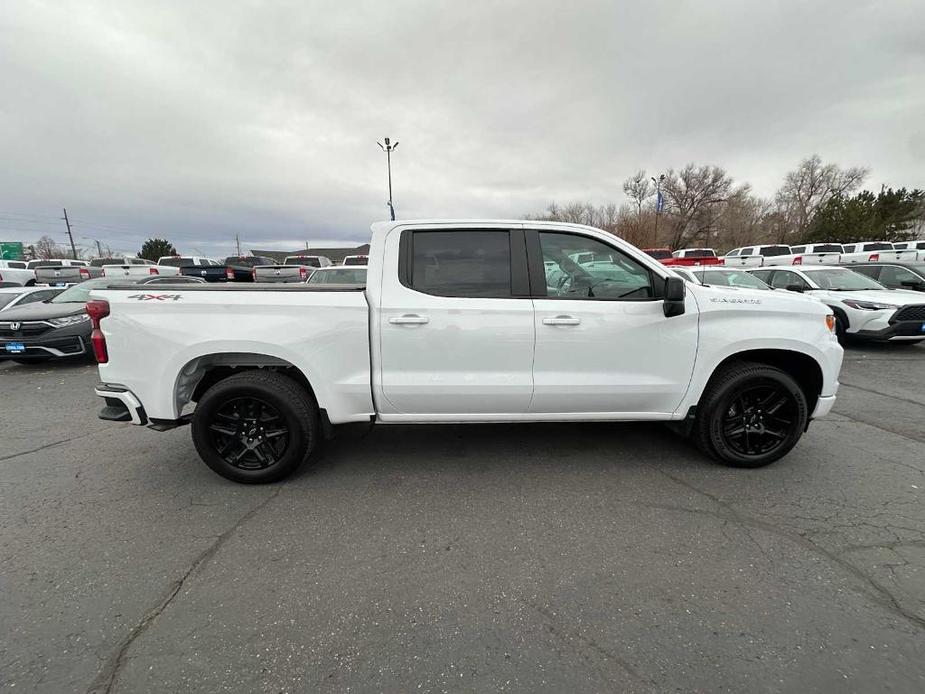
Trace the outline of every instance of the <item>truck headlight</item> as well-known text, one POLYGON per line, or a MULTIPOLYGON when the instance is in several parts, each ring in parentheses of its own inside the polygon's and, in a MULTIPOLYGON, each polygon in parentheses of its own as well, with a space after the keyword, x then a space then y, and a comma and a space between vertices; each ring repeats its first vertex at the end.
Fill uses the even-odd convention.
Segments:
POLYGON ((57 327, 63 327, 83 323, 90 320, 90 316, 86 314, 77 314, 79 315, 68 316, 57 318, 48 319, 47 322, 57 327))
POLYGON ((882 303, 863 301, 851 299, 845 299, 841 302, 852 308, 862 310, 885 310, 898 308, 898 305, 882 303))

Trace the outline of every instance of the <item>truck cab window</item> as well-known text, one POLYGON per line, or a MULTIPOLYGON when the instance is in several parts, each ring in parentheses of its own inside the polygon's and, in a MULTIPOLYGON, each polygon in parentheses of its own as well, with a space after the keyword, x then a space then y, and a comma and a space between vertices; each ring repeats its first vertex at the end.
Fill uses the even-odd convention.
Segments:
POLYGON ((412 236, 411 288, 429 294, 453 297, 476 297, 505 298, 512 297, 510 232, 503 230, 475 231, 415 231, 412 236))
POLYGON ((574 299, 621 299, 630 300, 649 299, 654 296, 652 280, 649 270, 622 252, 595 239, 574 234, 554 232, 540 232, 539 236, 545 272, 547 296, 574 299))

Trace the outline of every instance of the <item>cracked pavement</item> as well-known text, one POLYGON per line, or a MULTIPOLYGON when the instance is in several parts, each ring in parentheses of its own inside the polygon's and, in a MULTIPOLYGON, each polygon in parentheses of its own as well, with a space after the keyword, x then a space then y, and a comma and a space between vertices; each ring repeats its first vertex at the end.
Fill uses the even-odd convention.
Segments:
POLYGON ((834 415, 816 423, 794 452, 772 467, 751 471, 717 467, 658 425, 559 425, 386 427, 345 432, 293 479, 270 487, 241 487, 215 476, 197 459, 187 429, 161 433, 96 420, 95 368, 82 365, 29 367, 0 363, 0 473, 0 691, 32 692, 339 691, 922 692, 925 683, 925 347, 849 347, 834 415))

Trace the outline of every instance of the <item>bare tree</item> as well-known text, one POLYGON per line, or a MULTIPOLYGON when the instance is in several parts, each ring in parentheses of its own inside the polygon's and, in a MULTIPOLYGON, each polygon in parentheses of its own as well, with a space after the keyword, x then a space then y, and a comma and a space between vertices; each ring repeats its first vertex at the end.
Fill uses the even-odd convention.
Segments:
POLYGON ((34 246, 36 258, 45 260, 55 258, 62 258, 67 255, 62 249, 51 237, 44 235, 38 240, 34 246))
POLYGON ((639 170, 633 175, 624 180, 622 187, 625 194, 629 197, 636 209, 637 216, 641 216, 644 203, 656 193, 655 188, 650 182, 645 170, 639 170))
POLYGON ((835 196, 843 196, 854 192, 862 183, 870 171, 864 167, 853 167, 842 170, 837 164, 824 164, 819 156, 815 154, 800 163, 796 170, 789 172, 775 197, 776 213, 780 215, 783 222, 779 227, 776 242, 799 241, 806 235, 816 210, 835 196))
POLYGON ((725 170, 717 166, 688 164, 685 168, 677 172, 671 169, 666 173, 662 188, 666 201, 666 245, 673 249, 684 247, 697 240, 709 246, 713 241, 711 236, 724 209, 725 203, 732 193, 747 193, 748 187, 744 185, 734 190, 732 179, 725 170))

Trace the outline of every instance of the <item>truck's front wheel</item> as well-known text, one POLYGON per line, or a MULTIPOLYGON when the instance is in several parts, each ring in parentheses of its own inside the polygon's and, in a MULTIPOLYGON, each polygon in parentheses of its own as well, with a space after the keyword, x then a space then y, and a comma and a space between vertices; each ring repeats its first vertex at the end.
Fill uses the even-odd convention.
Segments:
POLYGON ((757 363, 737 362, 726 366, 712 378, 699 404, 694 434, 695 440, 700 448, 726 465, 741 467, 759 467, 774 462, 790 451, 797 443, 805 429, 808 416, 808 406, 805 395, 797 382, 787 373, 775 367, 757 363))
POLYGON ((244 483, 264 483, 277 481, 290 474, 308 458, 316 443, 318 434, 318 409, 311 395, 304 387, 282 374, 264 371, 248 371, 224 379, 208 389, 197 404, 192 421, 192 438, 199 455, 212 470, 231 480, 244 483))

